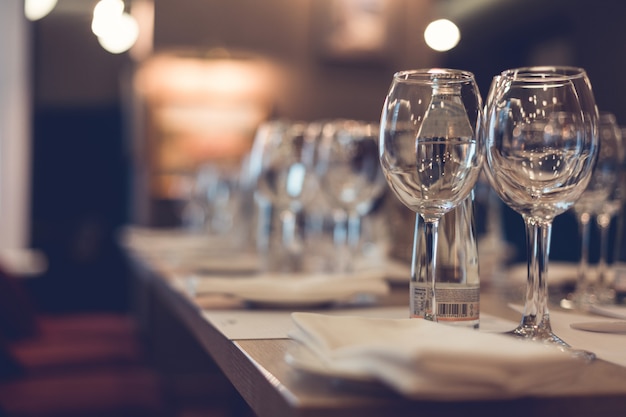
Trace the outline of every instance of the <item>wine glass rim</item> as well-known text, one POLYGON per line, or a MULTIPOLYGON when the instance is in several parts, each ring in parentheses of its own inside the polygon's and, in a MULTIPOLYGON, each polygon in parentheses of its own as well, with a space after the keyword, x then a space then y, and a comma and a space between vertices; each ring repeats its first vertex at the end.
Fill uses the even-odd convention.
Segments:
POLYGON ((466 83, 469 81, 474 82, 475 78, 472 72, 464 70, 445 68, 425 68, 421 69, 414 69, 398 71, 394 75, 394 80, 401 82, 428 84, 433 84, 439 82, 443 79, 448 83, 466 83))
POLYGON ((588 77, 584 68, 572 66, 528 66, 504 70, 498 75, 495 77, 501 77, 528 82, 545 82, 546 80, 555 81, 573 80, 574 79, 584 78, 588 77))
POLYGON ((339 132, 343 132, 353 134, 364 137, 378 136, 379 130, 379 123, 360 119, 339 118, 330 120, 323 124, 321 131, 322 136, 331 136, 339 132))

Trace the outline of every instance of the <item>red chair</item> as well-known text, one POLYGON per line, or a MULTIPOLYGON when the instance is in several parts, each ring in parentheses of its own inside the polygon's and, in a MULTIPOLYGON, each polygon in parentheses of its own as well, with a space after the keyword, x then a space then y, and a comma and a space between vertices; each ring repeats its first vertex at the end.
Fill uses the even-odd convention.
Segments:
POLYGON ((12 277, 0 268, 0 416, 41 417, 72 416, 80 417, 137 416, 169 416, 166 391, 158 374, 147 366, 144 354, 132 319, 122 314, 104 313, 80 313, 62 316, 43 316, 38 313, 28 294, 21 286, 17 278, 12 277))

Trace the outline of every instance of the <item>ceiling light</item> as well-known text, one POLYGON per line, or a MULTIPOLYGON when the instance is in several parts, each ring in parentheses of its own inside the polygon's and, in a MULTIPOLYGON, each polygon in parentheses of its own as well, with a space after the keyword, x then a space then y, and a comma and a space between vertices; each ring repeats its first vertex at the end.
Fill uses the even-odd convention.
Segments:
POLYGON ((111 53, 118 54, 126 51, 134 45, 139 35, 139 28, 135 19, 130 14, 124 13, 115 20, 111 21, 98 38, 100 45, 106 50, 111 53))
POLYGON ((428 25, 424 33, 424 38, 427 45, 434 50, 442 52, 447 51, 455 47, 458 43, 460 39, 460 32, 458 27, 452 21, 445 19, 440 19, 432 22, 428 25))
POLYGON ((32 21, 38 20, 46 16, 53 10, 57 3, 57 0, 25 0, 24 7, 25 14, 28 19, 32 21))

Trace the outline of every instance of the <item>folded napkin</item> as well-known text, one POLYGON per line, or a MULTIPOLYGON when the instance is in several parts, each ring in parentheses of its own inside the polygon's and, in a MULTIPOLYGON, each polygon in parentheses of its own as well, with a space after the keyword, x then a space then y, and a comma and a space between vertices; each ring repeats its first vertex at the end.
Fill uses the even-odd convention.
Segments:
POLYGON ((527 341, 500 334, 480 332, 475 330, 450 326, 419 319, 378 319, 349 316, 334 316, 300 312, 291 314, 297 329, 290 333, 290 337, 301 343, 317 357, 326 371, 334 371, 339 375, 351 375, 370 376, 383 382, 401 393, 411 397, 444 400, 507 398, 545 394, 544 390, 554 384, 568 384, 580 373, 586 364, 554 346, 527 341))
POLYGON ((190 292, 194 295, 205 293, 227 294, 241 298, 242 300, 260 303, 296 305, 311 305, 323 303, 350 301, 359 296, 381 296, 389 293, 389 287, 384 279, 384 275, 377 271, 349 274, 305 273, 283 274, 270 273, 250 275, 221 277, 210 275, 195 274, 190 276, 188 286, 190 292))

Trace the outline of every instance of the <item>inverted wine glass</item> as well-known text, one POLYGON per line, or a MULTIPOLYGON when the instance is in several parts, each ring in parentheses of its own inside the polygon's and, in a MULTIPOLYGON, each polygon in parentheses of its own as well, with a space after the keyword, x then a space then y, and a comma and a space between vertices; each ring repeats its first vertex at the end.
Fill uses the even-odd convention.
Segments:
POLYGON ((528 274, 524 310, 520 325, 510 333, 523 338, 553 343, 563 347, 570 347, 551 330, 547 299, 548 260, 553 219, 571 207, 579 198, 589 182, 598 151, 597 124, 598 113, 588 77, 584 69, 567 67, 528 67, 503 71, 492 85, 486 109, 486 126, 485 130, 487 151, 486 167, 492 187, 503 201, 522 216, 526 224, 528 259, 528 274))
POLYGON ((424 69, 404 71, 395 74, 384 104, 381 119, 379 146, 380 162, 388 184, 400 201, 416 214, 410 288, 411 316, 437 321, 436 284, 438 228, 441 217, 464 201, 469 196, 481 170, 484 149, 481 131, 483 121, 482 102, 473 74, 466 71, 450 69, 424 69), (416 270, 417 256, 424 256, 426 272, 418 274, 416 270), (424 248, 419 246, 421 230, 424 234, 424 248))

